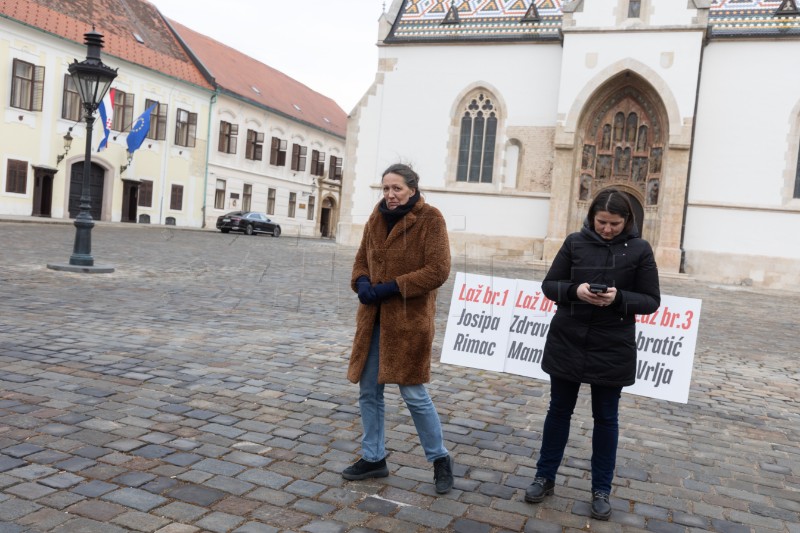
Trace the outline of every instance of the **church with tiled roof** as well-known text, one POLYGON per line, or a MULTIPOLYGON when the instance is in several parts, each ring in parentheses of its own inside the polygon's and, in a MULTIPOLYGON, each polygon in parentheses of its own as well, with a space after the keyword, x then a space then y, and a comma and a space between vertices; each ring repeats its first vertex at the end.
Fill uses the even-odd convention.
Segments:
MULTIPOLYGON (((453 249, 468 257, 505 257, 547 266, 567 235, 581 227, 589 204, 598 192, 614 186, 630 198, 641 233, 653 246, 661 273, 719 282, 779 288, 800 286, 800 255, 792 244, 800 232, 800 71, 795 64, 800 54, 800 0, 393 0, 379 22, 379 63, 375 81, 351 114, 347 150, 352 155, 343 194, 344 213, 367 213, 379 197, 380 170, 397 161, 409 163, 420 173, 422 194, 447 217, 453 249)), ((361 232, 361 220, 352 216, 340 225, 341 241, 356 244, 361 232)))

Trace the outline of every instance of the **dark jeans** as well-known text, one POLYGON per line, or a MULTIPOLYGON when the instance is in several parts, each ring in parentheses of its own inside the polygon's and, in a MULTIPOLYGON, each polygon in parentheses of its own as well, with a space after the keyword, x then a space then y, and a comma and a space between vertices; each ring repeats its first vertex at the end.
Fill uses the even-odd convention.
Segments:
MULTIPOLYGON (((615 465, 619 431, 618 424, 618 408, 622 388, 591 385, 592 410, 594 422, 592 438, 592 491, 601 491, 610 494, 615 465)), ((540 455, 537 465, 537 476, 555 480, 557 471, 562 461, 570 430, 570 419, 577 401, 580 383, 573 382, 551 377, 551 399, 544 425, 540 455)))

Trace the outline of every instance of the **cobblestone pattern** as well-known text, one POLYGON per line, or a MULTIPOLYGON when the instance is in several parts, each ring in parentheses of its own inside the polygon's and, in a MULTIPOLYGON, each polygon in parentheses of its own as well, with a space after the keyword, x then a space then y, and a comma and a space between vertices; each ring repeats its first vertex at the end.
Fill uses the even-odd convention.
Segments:
MULTIPOLYGON (((455 461, 456 490, 438 497, 413 427, 396 387, 388 386, 386 414, 390 477, 349 483, 338 473, 358 457, 360 429, 356 387, 344 379, 357 301, 348 286, 353 250, 328 241, 224 235, 215 232, 107 224, 93 229, 95 262, 116 266, 114 274, 85 275, 47 270, 46 263, 68 261, 75 231, 70 225, 3 222, 0 231, 0 532, 306 532, 639 532, 800 532, 800 421, 797 320, 800 293, 771 293, 664 278, 663 293, 704 299, 690 401, 684 405, 623 394, 618 467, 611 499, 615 511, 608 524, 588 518, 591 418, 587 389, 582 392, 555 495, 537 506, 524 503, 522 496, 533 475, 547 399, 547 384, 533 379, 434 363, 431 390, 455 461)), ((524 264, 456 258, 453 269, 537 280, 544 274, 524 264)), ((440 350, 453 276, 441 293, 436 351, 440 350)))

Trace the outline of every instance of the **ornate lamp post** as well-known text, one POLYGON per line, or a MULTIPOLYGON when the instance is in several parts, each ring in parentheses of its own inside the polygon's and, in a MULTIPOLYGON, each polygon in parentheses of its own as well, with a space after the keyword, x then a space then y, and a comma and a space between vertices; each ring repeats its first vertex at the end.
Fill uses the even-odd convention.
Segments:
POLYGON ((69 261, 70 268, 65 265, 48 265, 48 267, 57 269, 87 272, 95 271, 108 272, 113 270, 94 268, 94 260, 91 254, 91 231, 94 226, 91 214, 91 153, 93 124, 95 119, 94 114, 117 75, 117 69, 110 68, 101 61, 100 52, 103 46, 103 36, 93 29, 84 35, 88 51, 86 59, 80 62, 76 60, 67 68, 73 78, 85 111, 86 131, 85 157, 79 211, 74 223, 76 230, 73 253, 69 261))

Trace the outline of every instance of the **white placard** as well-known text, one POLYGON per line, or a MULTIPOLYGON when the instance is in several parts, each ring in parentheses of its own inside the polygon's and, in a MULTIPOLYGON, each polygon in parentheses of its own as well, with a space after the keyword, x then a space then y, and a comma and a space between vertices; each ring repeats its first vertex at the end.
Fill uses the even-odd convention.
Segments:
MULTIPOLYGON (((541 291, 541 282, 492 277, 458 272, 456 276, 441 358, 444 363, 527 376, 548 381, 550 377, 541 370, 541 360, 549 326, 556 307, 541 291)), ((636 316, 637 362, 636 384, 624 389, 628 393, 687 404, 702 301, 698 299, 662 295, 660 308, 652 315, 636 316)))

